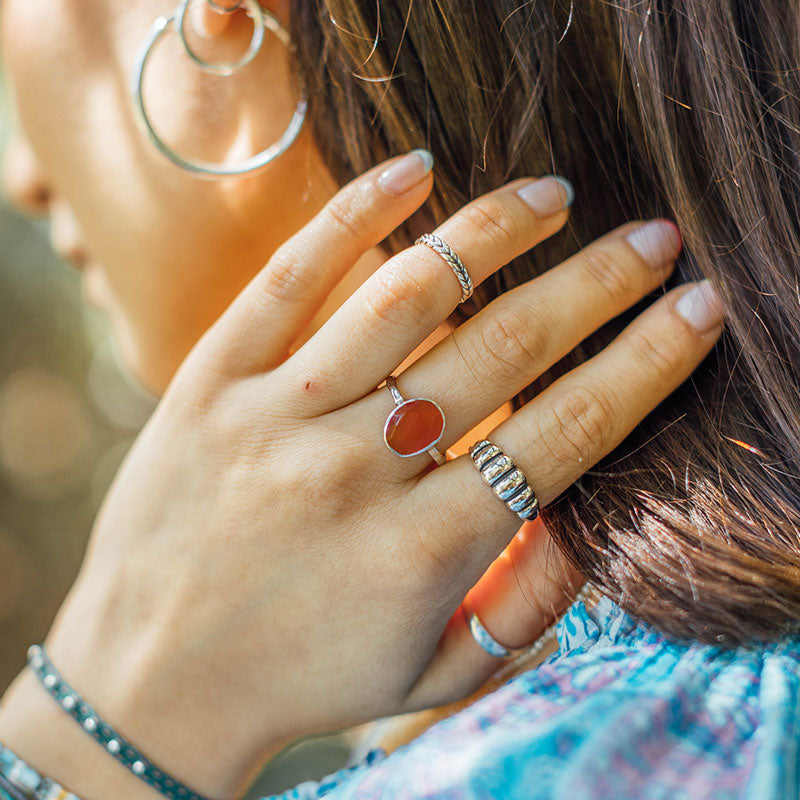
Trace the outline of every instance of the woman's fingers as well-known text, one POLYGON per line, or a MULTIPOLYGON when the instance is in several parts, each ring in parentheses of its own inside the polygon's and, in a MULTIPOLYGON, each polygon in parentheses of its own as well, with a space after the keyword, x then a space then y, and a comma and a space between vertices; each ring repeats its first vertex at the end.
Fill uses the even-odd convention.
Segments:
MULTIPOLYGON (((679 286, 643 312, 605 349, 556 381, 497 428, 490 437, 524 472, 543 506, 548 504, 593 465, 622 442, 635 425, 688 377, 713 346, 721 331, 721 303, 709 283, 679 286)), ((484 482, 467 455, 427 474, 415 487, 421 506, 436 509, 436 517, 452 520, 448 526, 431 527, 421 557, 431 557, 434 565, 459 563, 478 577, 506 545, 521 523, 484 482)))
MULTIPOLYGON (((293 358, 292 375, 298 388, 314 385, 317 391, 301 393, 309 414, 318 414, 350 404, 375 387, 446 319, 461 299, 461 287, 452 269, 442 257, 423 244, 398 253, 364 283, 315 336, 293 358)), ((499 268, 560 229, 566 220, 572 189, 564 180, 548 176, 539 180, 519 179, 468 204, 435 230, 437 234, 460 255, 476 285, 499 268)))
MULTIPOLYGON (((637 318, 603 351, 558 380, 502 424, 490 436, 522 468, 544 506, 552 500, 618 444, 649 411, 684 381, 710 350, 721 331, 721 302, 708 282, 676 288, 637 318)), ((520 527, 520 521, 482 480, 468 455, 428 474, 414 490, 423 494, 419 501, 431 510, 431 518, 450 520, 447 526, 429 528, 430 534, 419 549, 417 570, 439 585, 446 581, 457 591, 452 574, 475 575, 476 585, 469 594, 484 627, 497 642, 509 648, 521 647, 537 638, 554 617, 564 609, 583 581, 559 554, 542 527, 526 525, 499 559, 492 561, 520 527)), ((474 642, 459 611, 453 616, 426 671, 414 685, 407 698, 407 710, 456 699, 454 692, 468 693, 478 686, 500 662, 491 658, 474 642)))
MULTIPOLYGON (((447 427, 439 449, 449 447, 560 359, 594 331, 659 287, 672 271, 682 241, 674 223, 661 219, 647 223, 629 224, 605 236, 536 279, 501 296, 403 372, 397 379, 398 388, 405 397, 430 397, 440 404, 446 415, 447 427)), ((419 462, 409 459, 409 475, 419 471, 419 462)))
POLYGON ((336 284, 364 253, 378 244, 422 204, 432 187, 432 156, 425 150, 416 150, 377 166, 342 188, 307 225, 278 249, 264 268, 240 294, 205 337, 213 342, 213 356, 228 374, 240 376, 261 371, 282 359, 336 284))

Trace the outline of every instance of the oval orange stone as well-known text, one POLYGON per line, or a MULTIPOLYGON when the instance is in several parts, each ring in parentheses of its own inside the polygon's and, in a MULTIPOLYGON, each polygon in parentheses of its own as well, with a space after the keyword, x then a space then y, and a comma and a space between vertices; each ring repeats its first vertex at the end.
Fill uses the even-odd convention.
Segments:
POLYGON ((396 407, 387 418, 384 430, 385 441, 390 450, 401 456, 406 457, 425 452, 436 444, 442 437, 445 427, 445 417, 440 407, 432 401, 424 398, 416 398, 405 401, 396 407))

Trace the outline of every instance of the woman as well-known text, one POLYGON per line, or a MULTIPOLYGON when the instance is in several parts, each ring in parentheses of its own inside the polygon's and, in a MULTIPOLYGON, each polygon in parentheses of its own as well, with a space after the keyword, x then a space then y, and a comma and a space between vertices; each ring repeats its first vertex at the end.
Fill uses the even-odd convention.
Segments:
POLYGON ((21 775, 20 759, 80 797, 234 796, 268 755, 300 735, 447 703, 474 692, 504 663, 497 657, 535 641, 587 579, 606 596, 593 608, 578 600, 561 624, 559 652, 385 758, 379 750, 351 771, 289 796, 784 797, 797 795, 798 507, 797 252, 797 35, 776 1, 695 0, 691 4, 458 2, 379 4, 354 0, 264 3, 291 32, 293 59, 271 34, 248 69, 216 77, 198 64, 238 60, 260 21, 253 4, 183 3, 181 35, 156 18, 171 13, 170 2, 5 0, 4 50, 29 144, 8 168, 10 190, 21 202, 51 210, 56 244, 83 269, 88 292, 109 312, 123 356, 144 384, 164 395, 103 503, 83 568, 48 637, 3 700, 0 737, 21 775), (265 169, 214 183, 196 177, 238 162, 273 141, 265 169), (723 295, 726 342, 686 381, 718 341, 723 295), (664 215, 676 219, 688 249, 671 278, 682 241, 664 215), (134 117, 137 106, 150 122, 149 141, 134 117), (513 479, 507 501, 495 489, 513 479))

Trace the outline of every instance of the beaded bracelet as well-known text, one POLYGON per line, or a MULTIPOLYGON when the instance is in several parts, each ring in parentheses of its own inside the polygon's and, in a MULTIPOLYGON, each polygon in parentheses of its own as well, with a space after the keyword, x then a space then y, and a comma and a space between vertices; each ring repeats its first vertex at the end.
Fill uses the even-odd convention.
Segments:
POLYGON ((51 779, 42 776, 14 753, 0 743, 0 800, 81 800, 76 796, 51 779))
POLYGON ((33 645, 28 652, 28 664, 45 689, 64 711, 76 721, 83 730, 132 773, 171 800, 208 800, 158 768, 102 718, 63 678, 51 662, 42 645, 33 645))

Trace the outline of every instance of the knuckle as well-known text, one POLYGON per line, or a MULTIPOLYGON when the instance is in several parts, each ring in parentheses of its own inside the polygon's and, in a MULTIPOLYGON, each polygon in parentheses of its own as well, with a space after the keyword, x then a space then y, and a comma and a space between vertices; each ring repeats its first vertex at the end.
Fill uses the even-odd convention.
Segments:
POLYGON ((419 282, 412 277, 409 270, 400 268, 398 264, 390 262, 373 275, 373 283, 366 295, 365 302, 369 313, 380 322, 395 325, 401 322, 405 327, 409 324, 423 324, 429 308, 428 296, 419 282))
POLYGON ((359 244, 364 240, 364 234, 363 213, 358 202, 354 202, 359 196, 352 197, 352 193, 338 194, 326 204, 323 215, 325 223, 335 229, 341 237, 349 239, 359 244))
POLYGON ((522 375, 528 378, 534 373, 546 348, 548 335, 548 326, 541 315, 527 310, 521 307, 505 309, 490 322, 482 327, 480 337, 481 359, 495 379, 517 379, 522 375))
POLYGON ((540 429, 541 440, 551 458, 560 463, 583 463, 588 467, 593 454, 603 453, 613 434, 614 428, 614 416, 611 402, 601 389, 578 386, 559 394, 549 407, 549 415, 540 429))
POLYGON ((680 346, 680 337, 675 336, 667 338, 658 337, 647 331, 641 331, 632 335, 632 347, 634 354, 635 363, 643 365, 649 374, 655 374, 660 380, 671 381, 679 373, 683 365, 686 348, 680 346))
POLYGON ((402 534, 398 543, 400 550, 397 563, 407 576, 409 592, 421 591, 423 595, 429 595, 432 586, 441 586, 442 579, 452 582, 454 574, 472 557, 473 552, 464 542, 479 541, 485 529, 478 530, 481 524, 481 518, 468 498, 472 497, 475 489, 472 472, 466 475, 453 475, 448 485, 448 491, 437 491, 434 497, 428 498, 424 519, 413 515, 404 517, 402 525, 402 534))
POLYGON ((511 210, 499 198, 484 198, 463 209, 464 220, 473 235, 489 239, 498 246, 507 249, 520 238, 520 227, 511 210))
POLYGON ((606 247, 597 246, 584 251, 580 256, 584 273, 591 282, 609 298, 616 299, 626 296, 633 290, 633 278, 630 269, 626 267, 618 253, 606 247))
POLYGON ((401 563, 410 565, 404 572, 408 580, 408 590, 413 591, 415 587, 425 595, 429 594, 432 586, 438 585, 460 567, 465 558, 464 548, 465 532, 463 528, 453 524, 454 517, 450 516, 439 525, 431 525, 429 521, 426 525, 413 524, 410 530, 405 530, 403 540, 406 553, 401 563))
POLYGON ((303 259, 293 246, 287 243, 280 247, 269 261, 260 285, 260 297, 267 303, 276 301, 281 303, 290 302, 301 302, 312 297, 315 291, 315 283, 303 266, 303 259))
POLYGON ((286 473, 280 480, 281 490, 285 495, 295 498, 317 527, 335 530, 349 529, 348 525, 367 504, 375 489, 369 478, 370 474, 368 467, 352 447, 334 447, 326 456, 324 463, 309 464, 305 462, 285 467, 286 473))

